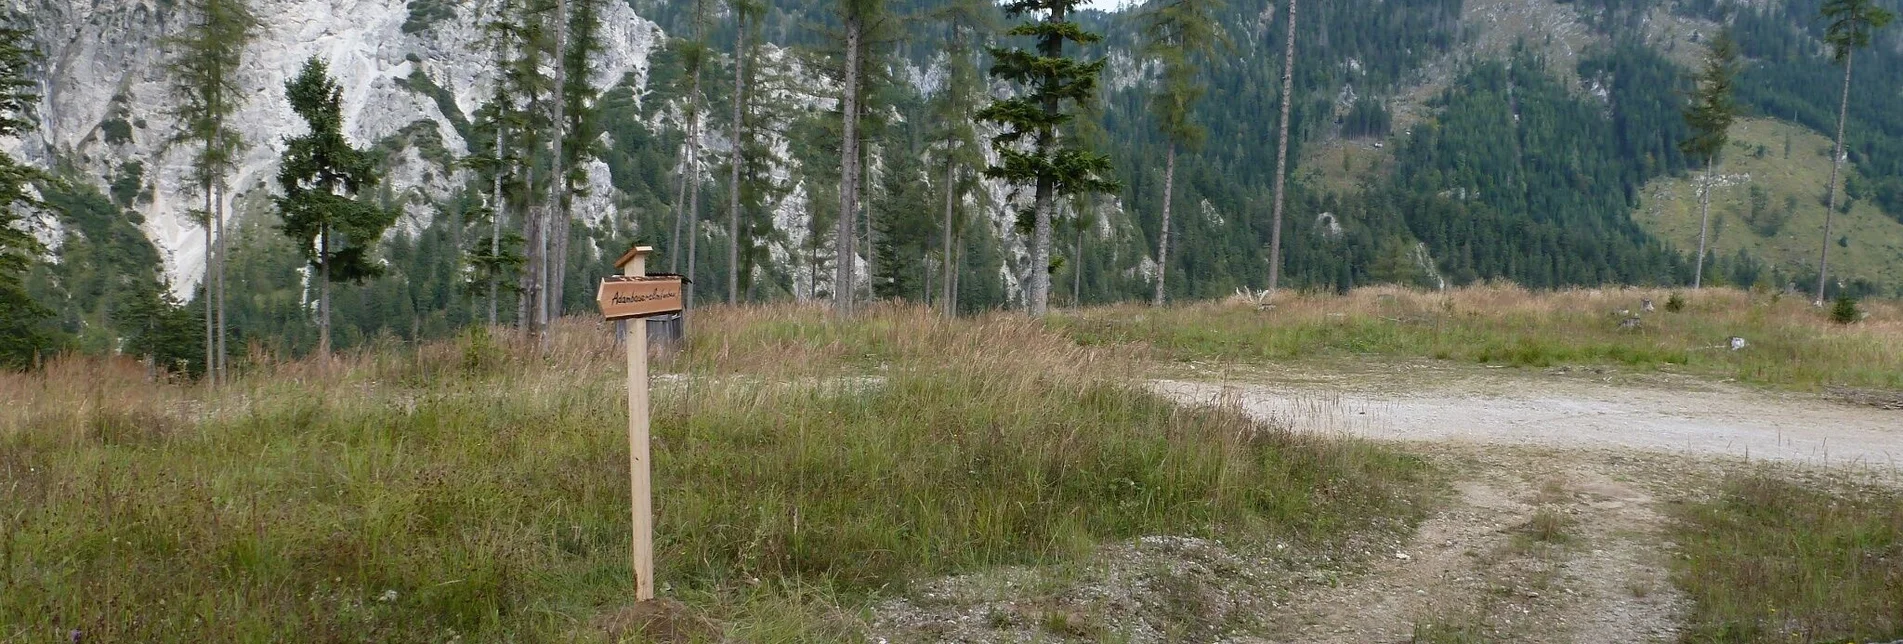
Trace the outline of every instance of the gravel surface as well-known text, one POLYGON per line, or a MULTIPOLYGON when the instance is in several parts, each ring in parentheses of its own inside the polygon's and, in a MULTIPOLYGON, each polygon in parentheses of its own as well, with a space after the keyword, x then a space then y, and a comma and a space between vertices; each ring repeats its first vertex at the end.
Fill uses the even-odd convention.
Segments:
POLYGON ((1903 413, 1800 394, 1772 393, 1721 384, 1695 391, 1629 386, 1569 378, 1533 378, 1505 375, 1449 382, 1442 380, 1414 383, 1400 376, 1385 383, 1384 391, 1316 387, 1315 383, 1290 385, 1159 380, 1152 383, 1155 390, 1186 403, 1228 402, 1238 404, 1248 413, 1303 431, 1339 433, 1383 440, 1528 445, 1573 448, 1616 448, 1697 456, 1725 456, 1835 467, 1858 466, 1895 471, 1903 462, 1903 413))

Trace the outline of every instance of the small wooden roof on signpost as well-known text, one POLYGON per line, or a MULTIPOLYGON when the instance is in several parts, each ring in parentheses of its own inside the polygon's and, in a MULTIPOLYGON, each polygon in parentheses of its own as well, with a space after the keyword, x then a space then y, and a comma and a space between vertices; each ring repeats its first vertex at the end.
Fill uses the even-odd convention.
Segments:
POLYGON ((621 256, 614 264, 614 268, 618 270, 622 268, 637 257, 647 255, 653 253, 653 247, 649 246, 635 246, 621 256))

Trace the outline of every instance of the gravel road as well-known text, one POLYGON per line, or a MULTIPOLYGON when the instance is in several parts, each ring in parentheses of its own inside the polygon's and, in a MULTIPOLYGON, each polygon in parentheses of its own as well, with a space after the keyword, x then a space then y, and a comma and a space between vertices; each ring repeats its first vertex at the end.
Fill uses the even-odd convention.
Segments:
POLYGON ((1903 465, 1903 412, 1851 405, 1808 395, 1767 392, 1728 385, 1692 389, 1643 387, 1570 378, 1503 376, 1474 380, 1413 382, 1399 373, 1371 391, 1368 387, 1333 387, 1323 383, 1266 384, 1168 380, 1151 381, 1156 390, 1182 402, 1232 402, 1254 416, 1282 423, 1300 431, 1339 433, 1384 440, 1527 445, 1570 448, 1619 448, 1694 456, 1727 456, 1837 467, 1860 466, 1889 471, 1903 465))

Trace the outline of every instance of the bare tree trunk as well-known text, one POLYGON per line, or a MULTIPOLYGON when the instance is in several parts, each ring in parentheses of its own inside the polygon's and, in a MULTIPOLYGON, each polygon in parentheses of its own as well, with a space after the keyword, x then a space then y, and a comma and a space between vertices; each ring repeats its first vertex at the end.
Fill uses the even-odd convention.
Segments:
POLYGON ((214 196, 210 180, 206 178, 202 185, 204 195, 205 265, 201 296, 204 305, 205 337, 205 372, 211 383, 215 386, 219 383, 216 356, 216 321, 214 301, 215 293, 213 284, 215 244, 212 218, 214 196))
POLYGON ((567 83, 566 52, 568 31, 567 0, 555 0, 555 99, 552 104, 556 135, 552 143, 552 201, 556 210, 553 220, 549 222, 549 264, 544 278, 545 282, 542 313, 544 326, 563 315, 567 256, 572 225, 569 191, 569 173, 564 156, 565 139, 569 133, 566 121, 566 89, 567 83))
POLYGON ((219 381, 226 384, 230 379, 230 353, 225 348, 226 337, 230 337, 230 328, 225 327, 225 260, 230 250, 230 239, 225 234, 225 179, 220 177, 213 185, 219 195, 211 201, 211 208, 217 212, 217 217, 213 217, 219 224, 219 260, 216 265, 219 269, 219 381))
POLYGON ((1082 249, 1086 231, 1080 214, 1076 228, 1076 237, 1073 252, 1073 306, 1081 309, 1081 285, 1084 266, 1082 254, 1082 249))
POLYGON ((1173 179, 1176 157, 1176 144, 1172 141, 1168 147, 1161 221, 1157 259, 1158 267, 1153 302, 1153 306, 1163 306, 1166 301, 1166 278, 1172 218, 1173 179))
POLYGON ((538 269, 537 260, 541 229, 539 222, 542 210, 535 205, 534 163, 525 163, 527 197, 523 221, 525 265, 519 280, 518 323, 527 339, 534 339, 538 333, 534 304, 540 287, 540 273, 538 269))
POLYGON ((496 122, 495 165, 492 185, 491 208, 492 223, 489 248, 491 261, 490 272, 488 279, 488 301, 487 322, 491 327, 498 323, 499 276, 496 272, 500 265, 494 262, 499 257, 500 235, 504 213, 503 190, 503 175, 505 132, 503 107, 498 104, 496 122))
MULTIPOLYGON (((1033 317, 1043 317, 1047 312, 1050 287, 1050 255, 1052 236, 1052 218, 1055 205, 1055 186, 1053 177, 1044 175, 1038 177, 1035 188, 1034 225, 1031 253, 1031 262, 1027 283, 1027 313, 1033 317)), ((1048 154, 1057 141, 1053 125, 1044 125, 1039 128, 1035 143, 1036 149, 1040 154, 1048 154)), ((1047 39, 1040 47, 1040 54, 1048 58, 1059 58, 1062 54, 1062 38, 1047 39)), ((1044 98, 1042 107, 1048 123, 1056 121, 1059 113, 1059 99, 1055 94, 1044 98)), ((1065 12, 1060 8, 1054 8, 1045 19, 1050 24, 1061 23, 1065 18, 1065 12)))
MULTIPOLYGON (((858 193, 855 200, 859 211, 860 223, 862 227, 864 256, 867 261, 867 272, 865 277, 871 291, 871 287, 877 275, 877 269, 872 222, 872 214, 867 197, 869 172, 867 159, 869 146, 862 143, 860 150, 861 157, 858 164, 859 176, 855 183, 858 193)), ((869 293, 869 298, 876 299, 876 293, 869 293)))
POLYGON ((1276 173, 1274 189, 1268 290, 1272 292, 1278 288, 1281 268, 1281 242, 1287 171, 1286 171, 1289 136, 1289 126, 1293 87, 1292 83, 1295 47, 1297 0, 1288 0, 1287 16, 1288 20, 1285 50, 1285 65, 1282 80, 1282 89, 1276 173))
POLYGON ((953 317, 957 314, 957 304, 959 291, 962 280, 962 259, 964 255, 964 246, 960 244, 954 249, 953 270, 951 277, 951 295, 948 306, 952 312, 953 317))
MULTIPOLYGON (((684 140, 678 182, 677 197, 674 203, 675 221, 670 239, 671 247, 667 250, 670 261, 670 272, 679 274, 682 254, 679 248, 685 217, 686 193, 690 175, 689 160, 689 143, 684 140)), ((691 127, 686 138, 692 138, 691 127)))
POLYGON ((1831 224, 1836 208, 1837 181, 1844 152, 1844 134, 1847 115, 1847 103, 1851 77, 1853 49, 1846 48, 1845 53, 1843 86, 1836 140, 1832 161, 1832 172, 1828 186, 1827 207, 1821 248, 1818 284, 1814 305, 1822 307, 1825 299, 1831 224))
POLYGON ((1702 270, 1707 251, 1707 234, 1709 223, 1710 192, 1712 185, 1712 178, 1716 156, 1711 154, 1707 159, 1705 174, 1700 200, 1702 213, 1699 241, 1698 256, 1695 266, 1694 289, 1702 288, 1702 270))
POLYGON ((700 71, 697 66, 692 87, 688 118, 688 137, 682 187, 686 198, 685 207, 677 221, 675 246, 679 246, 683 242, 682 234, 686 245, 686 265, 684 269, 688 282, 683 287, 683 308, 692 308, 696 244, 698 236, 698 200, 700 184, 699 163, 700 121, 700 71))
POLYGON ((943 270, 943 304, 947 318, 955 316, 955 301, 953 295, 954 276, 956 272, 953 241, 955 233, 954 226, 954 217, 956 194, 955 162, 950 153, 951 147, 948 141, 947 149, 945 191, 946 195, 944 225, 942 230, 943 240, 942 262, 943 270))
POLYGON ((1050 247, 1052 236, 1052 210, 1054 206, 1054 182, 1049 178, 1040 177, 1036 185, 1035 220, 1027 288, 1027 307, 1030 317, 1042 317, 1047 313, 1050 282, 1050 247))
POLYGON ((331 353, 331 296, 329 238, 329 226, 325 225, 320 231, 320 251, 319 255, 320 271, 319 279, 320 283, 319 345, 318 354, 327 359, 331 353))
POLYGON ((687 224, 687 265, 686 269, 687 283, 683 285, 683 308, 690 311, 693 307, 695 290, 693 282, 696 275, 696 252, 699 228, 699 204, 700 186, 698 170, 698 156, 695 157, 693 180, 690 184, 689 189, 687 224))
POLYGON ((727 282, 727 304, 737 304, 739 300, 740 248, 740 226, 741 190, 740 186, 742 155, 744 100, 744 80, 746 49, 746 25, 744 19, 736 19, 737 31, 734 58, 734 88, 732 118, 732 141, 730 153, 730 209, 728 227, 728 252, 730 265, 727 282))
POLYGON ((845 19, 846 38, 846 57, 842 95, 843 134, 842 141, 842 175, 839 189, 841 203, 835 243, 836 249, 835 274, 833 289, 834 308, 838 314, 850 313, 853 305, 854 222, 857 210, 855 185, 858 175, 858 141, 857 124, 859 71, 862 19, 856 12, 849 11, 845 19))

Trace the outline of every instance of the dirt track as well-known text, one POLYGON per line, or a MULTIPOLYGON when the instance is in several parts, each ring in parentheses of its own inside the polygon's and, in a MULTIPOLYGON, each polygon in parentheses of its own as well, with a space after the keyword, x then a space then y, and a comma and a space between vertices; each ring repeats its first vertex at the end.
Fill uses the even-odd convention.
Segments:
POLYGON ((1265 544, 1224 544, 1164 535, 1109 547, 1096 562, 1076 570, 1041 571, 1017 568, 937 581, 918 597, 880 608, 877 631, 897 634, 887 641, 1078 641, 1048 625, 1052 614, 1077 616, 1134 642, 1215 641, 1238 644, 1338 642, 1670 642, 1680 638, 1691 603, 1670 579, 1675 555, 1669 503, 1708 495, 1729 474, 1754 466, 1741 459, 1785 464, 1779 475, 1898 482, 1903 458, 1903 412, 1664 374, 1633 375, 1598 369, 1498 369, 1441 363, 1359 363, 1256 366, 1197 364, 1165 365, 1174 378, 1151 381, 1151 388, 1186 405, 1222 403, 1299 431, 1387 440, 1430 461, 1450 478, 1448 494, 1413 533, 1362 543, 1345 552, 1284 553, 1265 544), (1171 623, 1142 607, 1172 605, 1188 578, 1189 595, 1221 609, 1189 623, 1195 630, 1169 635, 1171 623), (1193 544, 1162 549, 1151 542, 1193 544))
POLYGON ((1395 554, 1372 553, 1367 570, 1339 585, 1298 592, 1265 633, 1239 641, 1296 642, 1504 641, 1611 642, 1676 640, 1689 602, 1669 581, 1673 550, 1663 501, 1697 495, 1745 458, 1869 474, 1894 481, 1903 462, 1903 412, 1856 406, 1805 395, 1766 392, 1725 384, 1668 378, 1622 384, 1600 372, 1457 369, 1405 364, 1372 365, 1322 372, 1221 374, 1227 382, 1157 380, 1153 388, 1186 404, 1230 403, 1257 417, 1303 431, 1398 441, 1452 472, 1454 493, 1395 554), (1542 519, 1562 525, 1552 540, 1534 538, 1542 519))

